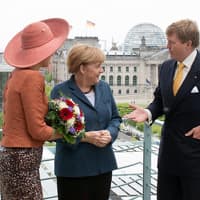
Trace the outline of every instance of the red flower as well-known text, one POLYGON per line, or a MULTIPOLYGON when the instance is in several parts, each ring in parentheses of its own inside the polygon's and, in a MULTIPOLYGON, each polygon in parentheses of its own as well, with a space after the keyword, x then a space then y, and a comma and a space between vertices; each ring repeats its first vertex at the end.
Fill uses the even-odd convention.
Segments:
POLYGON ((73 117, 73 113, 68 109, 66 108, 62 108, 64 109, 60 110, 59 115, 62 120, 67 121, 67 120, 72 118, 73 117))
POLYGON ((70 100, 68 99, 66 99, 66 104, 71 107, 74 107, 75 104, 70 100))
POLYGON ((63 135, 63 141, 68 143, 73 144, 75 143, 77 138, 79 137, 83 137, 85 133, 85 128, 84 113, 80 110, 79 105, 75 103, 72 99, 67 99, 63 97, 60 98, 55 100, 51 100, 49 103, 49 110, 46 116, 45 117, 46 122, 53 127, 58 130, 61 135, 63 135))
POLYGON ((80 110, 80 117, 83 117, 84 115, 82 110, 80 110))
POLYGON ((74 128, 77 130, 75 131, 81 131, 84 127, 84 125, 79 121, 77 121, 75 125, 74 124, 74 128))

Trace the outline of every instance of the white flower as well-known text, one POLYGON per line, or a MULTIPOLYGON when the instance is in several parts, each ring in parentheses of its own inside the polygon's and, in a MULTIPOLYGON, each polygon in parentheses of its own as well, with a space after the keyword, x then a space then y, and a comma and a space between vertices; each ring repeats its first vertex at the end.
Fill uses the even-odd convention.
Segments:
POLYGON ((74 123, 75 125, 75 118, 73 116, 71 119, 67 120, 67 126, 69 126, 69 127, 73 125, 74 123))
POLYGON ((81 123, 84 124, 85 123, 85 119, 83 115, 81 118, 81 123))
POLYGON ((68 108, 67 104, 65 102, 61 101, 59 103, 59 110, 63 109, 64 108, 68 108))
POLYGON ((79 115, 80 115, 80 111, 79 107, 75 105, 73 108, 74 110, 74 114, 79 115))

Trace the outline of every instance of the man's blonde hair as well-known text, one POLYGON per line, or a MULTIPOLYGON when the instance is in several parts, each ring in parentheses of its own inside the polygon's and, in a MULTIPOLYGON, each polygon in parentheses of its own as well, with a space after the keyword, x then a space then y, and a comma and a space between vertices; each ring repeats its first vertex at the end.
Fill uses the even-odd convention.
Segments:
POLYGON ((188 41, 192 41, 192 45, 194 48, 199 46, 199 30, 196 22, 193 21, 188 19, 184 19, 173 23, 167 27, 166 31, 166 35, 169 36, 173 34, 176 34, 180 41, 184 43, 188 41))

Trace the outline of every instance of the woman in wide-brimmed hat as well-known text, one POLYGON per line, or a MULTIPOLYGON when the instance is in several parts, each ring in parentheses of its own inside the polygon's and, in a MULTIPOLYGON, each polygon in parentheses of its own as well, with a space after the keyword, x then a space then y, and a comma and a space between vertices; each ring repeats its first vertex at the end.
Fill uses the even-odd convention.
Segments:
POLYGON ((55 131, 52 127, 46 125, 44 118, 48 108, 48 103, 44 88, 44 77, 39 71, 40 67, 47 67, 53 54, 63 43, 66 39, 69 31, 69 23, 63 19, 57 18, 52 18, 33 23, 27 26, 21 31, 15 35, 7 45, 5 49, 4 56, 7 63, 15 68, 11 74, 5 86, 3 100, 3 112, 4 117, 3 134, 0 150, 0 190, 3 200, 17 200, 21 199, 42 200, 42 193, 39 170, 42 154, 42 147, 45 141, 61 138, 61 135, 55 131))

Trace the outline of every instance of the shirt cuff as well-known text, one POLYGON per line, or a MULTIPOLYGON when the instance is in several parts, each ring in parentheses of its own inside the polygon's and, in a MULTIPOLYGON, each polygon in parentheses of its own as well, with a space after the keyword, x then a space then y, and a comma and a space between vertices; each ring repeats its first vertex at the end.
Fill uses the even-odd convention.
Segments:
POLYGON ((148 116, 148 120, 147 118, 146 122, 149 126, 150 125, 152 124, 152 115, 149 109, 144 109, 148 116))

